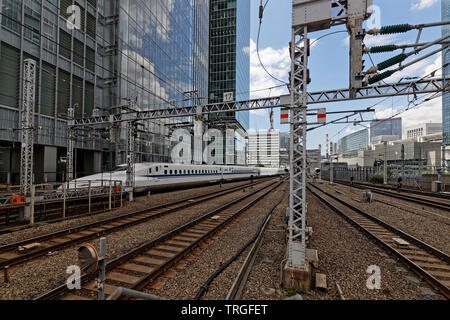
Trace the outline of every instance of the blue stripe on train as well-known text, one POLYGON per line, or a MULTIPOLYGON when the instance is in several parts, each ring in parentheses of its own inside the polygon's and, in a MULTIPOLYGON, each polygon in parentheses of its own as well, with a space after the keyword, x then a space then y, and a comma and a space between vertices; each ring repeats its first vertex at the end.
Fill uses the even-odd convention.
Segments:
MULTIPOLYGON (((209 173, 207 174, 175 174, 169 175, 171 174, 163 175, 145 175, 142 177, 147 177, 149 178, 154 177, 152 178, 171 177, 177 177, 196 176, 220 176, 223 174, 221 173, 209 173)), ((224 175, 241 174, 257 174, 257 172, 242 172, 238 173, 223 173, 224 175)))

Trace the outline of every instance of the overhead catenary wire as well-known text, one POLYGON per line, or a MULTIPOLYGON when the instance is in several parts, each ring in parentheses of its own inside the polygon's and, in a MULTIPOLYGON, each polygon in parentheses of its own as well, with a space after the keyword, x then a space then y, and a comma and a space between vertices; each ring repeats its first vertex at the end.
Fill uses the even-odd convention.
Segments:
POLYGON ((257 52, 257 56, 260 64, 264 71, 273 79, 279 82, 283 83, 283 85, 288 85, 288 83, 272 75, 266 68, 262 62, 260 55, 259 48, 259 46, 261 31, 262 24, 264 12, 266 7, 270 0, 267 0, 265 4, 263 6, 263 0, 261 0, 259 10, 259 22, 257 40, 256 46, 257 52))

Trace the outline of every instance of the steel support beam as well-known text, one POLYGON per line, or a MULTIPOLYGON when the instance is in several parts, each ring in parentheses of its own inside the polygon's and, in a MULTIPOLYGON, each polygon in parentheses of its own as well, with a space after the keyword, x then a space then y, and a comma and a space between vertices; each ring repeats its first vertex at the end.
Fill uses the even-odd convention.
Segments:
POLYGON ((307 210, 306 199, 306 163, 307 105, 308 57, 309 45, 307 35, 307 26, 297 29, 293 28, 291 42, 291 66, 290 89, 291 100, 290 137, 290 185, 288 234, 287 257, 286 267, 299 270, 307 270, 308 266, 306 259, 306 214, 307 210))
MULTIPOLYGON (((216 113, 276 108, 283 107, 290 107, 290 95, 231 102, 181 107, 175 107, 168 105, 167 108, 152 110, 128 112, 75 120, 75 126, 90 126, 100 124, 112 124, 122 122, 130 121, 130 119, 138 120, 147 120, 178 117, 191 117, 216 113), (202 111, 196 110, 200 106, 202 111)), ((353 89, 353 96, 348 88, 333 90, 328 90, 312 92, 308 92, 307 97, 307 104, 328 103, 356 100, 396 96, 407 95, 416 95, 425 94, 448 90, 447 85, 444 85, 444 78, 433 78, 429 79, 422 79, 414 81, 406 81, 390 84, 382 84, 353 89)))
POLYGON ((28 196, 31 190, 31 187, 33 183, 33 154, 34 132, 34 118, 35 100, 36 74, 37 70, 35 61, 31 59, 24 60, 23 73, 23 93, 21 119, 21 134, 22 138, 21 149, 21 172, 20 170, 21 179, 22 193, 28 196))

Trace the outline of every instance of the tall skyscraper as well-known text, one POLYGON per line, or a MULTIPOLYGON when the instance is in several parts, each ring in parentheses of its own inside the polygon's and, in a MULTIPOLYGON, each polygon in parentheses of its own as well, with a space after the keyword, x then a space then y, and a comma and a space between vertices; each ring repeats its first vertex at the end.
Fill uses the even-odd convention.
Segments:
MULTIPOLYGON (((443 141, 445 145, 450 146, 450 94, 447 92, 443 94, 442 103, 443 107, 442 112, 443 137, 443 141)), ((442 21, 448 21, 450 17, 450 0, 441 0, 441 5, 442 21)), ((446 48, 448 49, 444 50, 442 55, 443 65, 447 65, 444 69, 443 70, 444 76, 447 77, 450 75, 450 65, 446 64, 450 63, 450 49, 446 48)), ((450 28, 449 24, 442 27, 442 36, 446 35, 450 33, 450 28)))
MULTIPOLYGON (((224 101, 224 93, 232 93, 233 100, 240 100, 249 98, 249 79, 250 59, 249 55, 250 37, 250 2, 247 0, 211 0, 210 11, 210 48, 209 71, 209 100, 211 103, 224 101)), ((249 126, 249 111, 245 112, 233 113, 219 115, 221 120, 234 122, 237 120, 244 130, 248 130, 249 126)))
MULTIPOLYGON (((151 0, 53 0, 39 1, 1 0, 0 5, 0 122, 0 128, 20 128, 20 111, 21 107, 23 60, 29 58, 36 60, 38 68, 35 110, 35 126, 40 128, 35 135, 35 178, 37 182, 44 180, 43 173, 48 173, 48 180, 62 179, 61 174, 57 178, 55 172, 63 173, 65 167, 63 159, 67 152, 67 108, 75 106, 75 118, 91 117, 94 109, 104 111, 116 105, 126 103, 125 99, 137 97, 137 105, 146 108, 160 108, 174 102, 179 105, 185 92, 197 90, 198 96, 206 99, 208 94, 209 0, 181 0, 171 1, 151 0), (67 21, 76 11, 70 11, 72 5, 76 5, 80 14, 80 28, 71 28, 67 21)), ((88 174, 125 162, 125 130, 111 140, 106 126, 103 131, 79 131, 75 148, 75 171, 88 174)), ((175 121, 147 121, 140 124, 137 148, 137 161, 169 161, 169 129, 167 124, 175 121)), ((0 182, 5 180, 4 172, 12 173, 11 182, 18 182, 20 157, 20 133, 16 131, 0 130, 0 182)))
MULTIPOLYGON (((208 97, 210 103, 222 102, 227 99, 236 100, 243 100, 248 99, 249 95, 250 49, 250 1, 246 0, 210 0, 210 25, 209 42, 210 46, 209 55, 209 93, 208 97)), ((216 115, 210 115, 208 119, 211 126, 224 129, 227 128, 236 129, 235 140, 235 151, 245 148, 245 140, 246 132, 249 128, 250 116, 249 111, 241 112, 229 112, 216 115)))

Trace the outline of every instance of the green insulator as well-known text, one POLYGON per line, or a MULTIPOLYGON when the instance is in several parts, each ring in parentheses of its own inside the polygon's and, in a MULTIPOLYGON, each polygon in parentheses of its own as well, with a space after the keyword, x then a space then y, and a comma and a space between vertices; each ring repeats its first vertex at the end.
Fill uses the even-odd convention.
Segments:
POLYGON ((397 46, 395 45, 385 45, 383 46, 377 46, 373 47, 370 49, 370 53, 376 53, 389 52, 393 51, 397 49, 397 46))
POLYGON ((393 57, 385 61, 378 64, 377 67, 379 71, 383 70, 387 68, 403 61, 407 58, 406 54, 400 54, 398 55, 393 57))
POLYGON ((380 33, 378 33, 382 35, 386 34, 403 33, 409 31, 410 29, 410 25, 408 24, 398 24, 400 25, 395 25, 385 26, 380 29, 380 33))
POLYGON ((378 82, 382 80, 391 76, 394 72, 393 70, 389 70, 389 71, 384 72, 376 75, 370 78, 369 78, 368 82, 370 85, 378 82))

